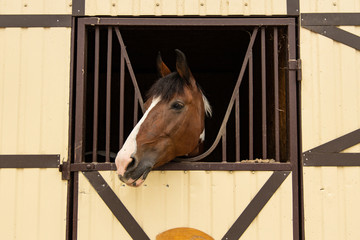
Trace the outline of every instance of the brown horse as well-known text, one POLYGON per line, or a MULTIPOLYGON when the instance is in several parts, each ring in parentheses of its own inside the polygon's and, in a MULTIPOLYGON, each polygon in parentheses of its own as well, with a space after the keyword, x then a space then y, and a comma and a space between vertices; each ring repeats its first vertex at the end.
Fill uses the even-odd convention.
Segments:
POLYGON ((117 173, 121 181, 131 186, 140 186, 144 181, 151 170, 168 162, 178 156, 182 156, 186 155, 191 156, 199 154, 201 144, 204 140, 205 135, 204 124, 205 114, 211 115, 211 108, 208 102, 195 80, 188 66, 185 55, 179 50, 176 50, 176 72, 171 72, 162 60, 159 53, 157 60, 157 65, 161 78, 157 80, 148 93, 148 99, 145 103, 145 112, 143 116, 129 135, 123 146, 118 153, 115 161, 117 168, 117 173))

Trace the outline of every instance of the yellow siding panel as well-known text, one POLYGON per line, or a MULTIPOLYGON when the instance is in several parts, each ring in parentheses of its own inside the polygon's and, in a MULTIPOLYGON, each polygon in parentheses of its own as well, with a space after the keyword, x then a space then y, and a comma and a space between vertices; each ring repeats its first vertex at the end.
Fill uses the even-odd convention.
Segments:
POLYGON ((301 12, 305 13, 320 12, 318 13, 331 12, 359 12, 360 10, 360 2, 357 0, 348 0, 344 1, 340 0, 302 0, 298 2, 300 2, 300 6, 301 12))
MULTIPOLYGON (((310 31, 301 27, 301 55, 303 66, 303 79, 301 83, 302 93, 301 106, 302 104, 302 126, 303 150, 305 151, 334 139, 352 131, 360 128, 360 93, 360 56, 360 52, 352 48, 310 31)), ((351 29, 355 32, 359 29, 351 29)))
POLYGON ((15 0, 0 0, 0 14, 71 14, 72 10, 72 0, 60 0, 55 1, 39 0, 13 1, 15 0))
POLYGON ((0 227, 0 239, 28 239, 34 240, 61 239, 65 239, 66 217, 66 197, 67 181, 61 181, 61 175, 57 169, 0 169, 0 227))
POLYGON ((264 0, 245 0, 241 1, 235 0, 157 0, 136 0, 132 1, 126 0, 87 0, 85 10, 87 15, 132 15, 136 16, 143 15, 154 15, 158 16, 167 15, 198 15, 202 16, 211 15, 271 15, 286 14, 286 0, 274 0, 270 1, 264 0))
MULTIPOLYGON (((154 240, 156 235, 166 230, 177 227, 192 227, 207 233, 216 239, 221 239, 229 228, 267 180, 273 172, 243 172, 169 171, 155 171, 150 173, 144 185, 139 188, 131 188, 121 183, 115 173, 109 171, 100 173, 105 179, 150 238, 154 240)), ((82 174, 80 174, 79 207, 79 239, 131 239, 82 174)), ((292 189, 291 174, 281 186, 249 228, 241 239, 269 239, 269 235, 275 237, 272 239, 280 239, 287 240, 292 238, 292 189)))
POLYGON ((69 84, 70 54, 70 29, 66 28, 9 28, 2 28, 0 32, 0 53, 6 61, 2 61, 0 65, 0 153, 5 154, 19 154, 23 153, 44 154, 57 153, 63 158, 67 157, 68 139, 69 84))
POLYGON ((360 213, 360 207, 358 203, 360 198, 360 167, 304 167, 304 196, 305 218, 305 239, 311 240, 360 239, 360 233, 358 225, 358 217, 360 213))

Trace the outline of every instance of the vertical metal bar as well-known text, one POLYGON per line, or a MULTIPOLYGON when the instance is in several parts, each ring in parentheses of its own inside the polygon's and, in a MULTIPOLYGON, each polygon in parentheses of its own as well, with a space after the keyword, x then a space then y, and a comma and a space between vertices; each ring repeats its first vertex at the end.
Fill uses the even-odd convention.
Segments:
MULTIPOLYGON (((297 166, 299 166, 298 155, 298 130, 297 115, 298 117, 297 90, 296 71, 288 71, 288 87, 287 91, 288 95, 288 129, 289 153, 289 160, 293 167, 292 177, 293 183, 293 189, 300 189, 297 191, 293 190, 293 239, 296 240, 300 239, 304 239, 303 210, 303 205, 302 198, 303 194, 301 185, 302 179, 302 169, 297 166)), ((289 59, 296 59, 296 47, 297 49, 296 40, 296 32, 295 21, 288 26, 288 53, 289 59)))
POLYGON ((138 101, 139 101, 137 92, 135 90, 134 99, 134 113, 133 122, 133 126, 135 127, 138 121, 138 101))
POLYGON ((95 51, 94 72, 94 102, 93 123, 93 144, 92 157, 92 161, 95 162, 97 161, 97 148, 98 128, 98 108, 99 88, 99 43, 100 39, 99 34, 99 27, 98 25, 95 29, 95 51))
POLYGON ((253 55, 251 50, 249 60, 249 158, 250 160, 254 159, 253 148, 254 139, 253 136, 253 130, 254 126, 253 119, 253 55))
POLYGON ((226 145, 226 129, 225 127, 222 135, 222 161, 223 163, 227 162, 226 145))
POLYGON ((108 27, 108 37, 107 58, 107 77, 106 98, 106 146, 105 148, 106 152, 106 156, 105 160, 106 162, 110 162, 110 122, 111 113, 110 115, 111 107, 111 76, 112 48, 112 27, 108 27))
POLYGON ((138 97, 138 101, 142 110, 143 113, 144 111, 144 104, 136 79, 135 74, 132 67, 129 56, 128 56, 124 42, 121 35, 120 31, 118 27, 115 27, 115 31, 119 41, 121 48, 123 52, 123 55, 125 59, 129 72, 130 76, 134 86, 135 92, 136 92, 138 97))
POLYGON ((279 82, 278 61, 278 31, 277 27, 274 27, 274 40, 273 44, 274 54, 274 106, 275 126, 275 159, 278 163, 280 160, 280 141, 279 114, 279 82))
POLYGON ((86 75, 86 46, 87 42, 86 40, 85 23, 80 19, 78 23, 77 48, 77 63, 76 70, 77 68, 76 79, 76 102, 75 121, 74 152, 74 163, 82 163, 84 155, 85 131, 85 104, 86 100, 85 97, 86 87, 85 83, 86 75))
MULTIPOLYGON (((75 78, 74 74, 75 66, 75 51, 76 33, 75 29, 76 23, 76 19, 74 18, 72 19, 71 38, 71 45, 70 80, 70 86, 69 97, 70 101, 69 108, 69 117, 70 121, 69 123, 68 146, 68 162, 73 163, 73 115, 74 87, 74 82, 75 78)), ((68 181, 67 188, 67 193, 66 216, 66 240, 74 239, 73 238, 72 232, 77 230, 72 225, 73 213, 74 189, 74 173, 71 173, 69 168, 70 181, 68 181)))
POLYGON ((235 119, 236 137, 236 158, 236 162, 240 162, 240 105, 239 96, 239 92, 237 92, 237 95, 235 101, 235 119))
POLYGON ((124 141, 124 97, 125 77, 125 61, 122 48, 121 50, 120 48, 121 53, 120 67, 120 107, 119 126, 119 149, 121 149, 123 145, 124 141))
POLYGON ((266 92, 266 49, 265 34, 265 30, 264 26, 261 30, 261 66, 262 78, 261 76, 262 82, 262 157, 263 159, 267 159, 267 119, 266 92))

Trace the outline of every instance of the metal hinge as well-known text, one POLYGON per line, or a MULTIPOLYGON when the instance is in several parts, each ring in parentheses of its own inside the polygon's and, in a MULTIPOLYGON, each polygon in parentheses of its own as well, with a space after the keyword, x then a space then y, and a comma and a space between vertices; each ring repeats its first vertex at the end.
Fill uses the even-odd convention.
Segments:
POLYGON ((300 81, 302 80, 302 68, 301 59, 291 59, 289 60, 288 69, 293 71, 297 71, 297 80, 300 81))
POLYGON ((70 162, 66 161, 65 161, 59 166, 59 170, 62 174, 62 180, 69 180, 70 178, 70 162))

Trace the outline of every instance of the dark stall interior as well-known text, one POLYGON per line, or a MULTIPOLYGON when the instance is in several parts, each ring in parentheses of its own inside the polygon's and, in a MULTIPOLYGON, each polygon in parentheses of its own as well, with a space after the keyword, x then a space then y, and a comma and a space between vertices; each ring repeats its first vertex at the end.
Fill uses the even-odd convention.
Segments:
MULTIPOLYGON (((175 54, 174 49, 179 49, 185 53, 190 68, 195 78, 204 91, 213 109, 213 117, 206 119, 206 131, 205 150, 211 146, 218 132, 236 83, 249 42, 253 27, 190 27, 119 27, 143 98, 146 96, 146 92, 158 77, 156 70, 156 59, 158 52, 161 52, 162 58, 171 70, 175 70, 175 54)), ((111 120, 110 151, 116 153, 119 149, 119 119, 120 45, 114 30, 112 36, 111 77, 111 120)), ((261 82, 261 39, 257 36, 253 49, 253 84, 254 112, 253 121, 254 141, 254 158, 262 158, 262 104, 261 97, 262 93, 261 82)), ((86 102, 86 160, 91 162, 91 153, 93 145, 93 126, 94 90, 95 28, 88 28, 87 52, 86 87, 87 91, 86 102)), ((103 26, 100 30, 99 73, 99 92, 98 137, 97 141, 98 151, 105 150, 106 110, 106 91, 108 59, 108 28, 103 26)), ((266 27, 266 74, 267 86, 266 105, 267 111, 267 158, 274 158, 274 148, 272 144, 274 136, 274 98, 273 89, 274 81, 273 58, 274 54, 273 45, 273 27, 266 27)), ((249 159, 249 86, 248 82, 249 72, 247 67, 240 89, 240 155, 242 160, 249 159)), ((280 103, 281 145, 285 146, 281 153, 281 161, 287 161, 286 104, 286 86, 285 61, 279 61, 279 71, 280 103)), ((134 103, 134 90, 128 69, 125 68, 125 106, 124 139, 128 135, 133 127, 134 103)), ((228 162, 235 162, 235 114, 233 109, 227 127, 226 151, 228 162)), ((286 59, 286 31, 279 27, 279 58, 286 59)), ((221 141, 213 153, 202 161, 221 161, 222 152, 221 141)), ((97 162, 104 162, 104 158, 100 153, 97 162)), ((139 120, 141 116, 141 109, 139 108, 139 120)))

